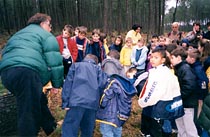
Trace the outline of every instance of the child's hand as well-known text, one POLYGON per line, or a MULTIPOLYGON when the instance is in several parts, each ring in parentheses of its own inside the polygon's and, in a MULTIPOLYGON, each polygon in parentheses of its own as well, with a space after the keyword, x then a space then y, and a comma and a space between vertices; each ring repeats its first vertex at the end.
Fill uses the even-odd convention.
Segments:
POLYGON ((65 111, 70 110, 70 108, 66 108, 63 110, 67 110, 65 111))

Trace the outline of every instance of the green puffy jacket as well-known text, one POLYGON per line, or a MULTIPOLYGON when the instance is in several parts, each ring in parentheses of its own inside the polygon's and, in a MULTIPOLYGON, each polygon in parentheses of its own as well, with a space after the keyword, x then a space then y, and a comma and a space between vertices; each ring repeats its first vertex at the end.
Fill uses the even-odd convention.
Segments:
POLYGON ((32 24, 19 31, 11 37, 3 50, 2 54, 2 58, 0 66, 0 71, 10 68, 15 67, 26 67, 34 70, 38 72, 39 73, 42 80, 43 84, 44 85, 50 81, 52 82, 53 87, 58 88, 62 86, 63 82, 63 73, 62 56, 60 55, 59 48, 56 38, 50 33, 45 30, 38 25, 34 24, 32 24))
POLYGON ((209 137, 210 135, 210 92, 207 97, 205 99, 203 105, 202 110, 198 119, 198 123, 207 131, 208 131, 209 137))

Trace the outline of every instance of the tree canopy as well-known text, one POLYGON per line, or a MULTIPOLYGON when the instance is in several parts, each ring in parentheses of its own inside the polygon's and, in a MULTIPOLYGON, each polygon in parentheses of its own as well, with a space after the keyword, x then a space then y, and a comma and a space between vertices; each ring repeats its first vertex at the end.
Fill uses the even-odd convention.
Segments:
POLYGON ((183 25, 190 25, 193 21, 197 20, 204 24, 209 21, 210 17, 210 0, 178 0, 178 5, 176 10, 176 7, 172 7, 167 14, 165 14, 166 4, 165 4, 167 0, 0 0, 0 32, 7 31, 5 32, 11 33, 11 29, 17 31, 25 26, 28 19, 34 14, 38 12, 45 13, 52 17, 53 30, 59 30, 66 24, 70 24, 74 26, 74 27, 82 25, 88 27, 89 31, 95 28, 101 28, 104 32, 109 33, 113 31, 122 32, 129 30, 134 23, 140 24, 143 28, 143 32, 150 34, 154 33, 161 34, 164 32, 164 26, 166 30, 173 20, 180 22, 183 25))

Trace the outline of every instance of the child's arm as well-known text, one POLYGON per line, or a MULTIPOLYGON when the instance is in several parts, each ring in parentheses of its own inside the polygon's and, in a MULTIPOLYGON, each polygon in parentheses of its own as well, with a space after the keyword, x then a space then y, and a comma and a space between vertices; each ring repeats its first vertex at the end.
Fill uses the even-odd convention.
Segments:
POLYGON ((123 66, 124 64, 124 51, 125 53, 124 49, 125 51, 124 47, 123 47, 120 53, 120 62, 123 66))
POLYGON ((108 75, 104 72, 102 71, 101 67, 98 66, 98 83, 100 95, 102 95, 104 90, 106 87, 105 87, 107 83, 108 75))
POLYGON ((136 48, 133 48, 132 50, 131 59, 131 63, 134 65, 136 65, 136 59, 135 61, 136 52, 136 48))

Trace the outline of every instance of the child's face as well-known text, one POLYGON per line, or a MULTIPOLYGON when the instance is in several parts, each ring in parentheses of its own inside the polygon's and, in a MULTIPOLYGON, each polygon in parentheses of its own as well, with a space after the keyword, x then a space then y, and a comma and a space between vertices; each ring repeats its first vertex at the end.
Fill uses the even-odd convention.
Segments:
POLYGON ((184 43, 183 41, 182 46, 183 47, 187 47, 187 43, 184 43))
POLYGON ((74 32, 76 37, 77 35, 78 37, 79 31, 77 28, 74 32))
POLYGON ((62 37, 65 38, 69 38, 70 37, 70 33, 65 29, 63 29, 62 33, 62 37))
POLYGON ((135 74, 138 72, 136 71, 132 71, 134 72, 126 73, 126 77, 130 79, 133 79, 135 74))
POLYGON ((186 59, 186 60, 189 64, 193 64, 195 61, 196 60, 188 55, 186 59))
POLYGON ((162 57, 161 53, 157 52, 153 53, 152 53, 150 57, 150 65, 151 63, 152 67, 156 67, 162 64, 164 64, 165 60, 166 59, 162 57))
POLYGON ((127 40, 126 43, 127 46, 130 47, 131 47, 133 42, 131 41, 133 40, 127 40))
POLYGON ((182 61, 181 56, 177 56, 177 57, 173 55, 171 55, 170 61, 173 66, 177 65, 178 64, 182 61))
POLYGON ((151 39, 151 42, 155 42, 154 43, 158 41, 158 39, 159 38, 155 37, 151 39))
POLYGON ((138 47, 141 47, 145 44, 141 41, 138 41, 137 44, 138 47))
POLYGON ((94 34, 93 36, 92 34, 92 40, 95 42, 99 42, 99 40, 100 36, 98 34, 94 34))
POLYGON ((83 40, 86 36, 86 34, 80 33, 79 32, 78 37, 79 39, 83 40))
POLYGON ((115 45, 119 45, 121 43, 121 39, 120 38, 116 38, 115 43, 115 45))
POLYGON ((160 45, 165 45, 166 41, 165 39, 161 39, 160 37, 159 44, 160 45))
POLYGON ((207 27, 208 31, 210 31, 210 25, 207 27))
POLYGON ((200 53, 203 53, 203 46, 202 48, 199 44, 198 49, 200 53))

